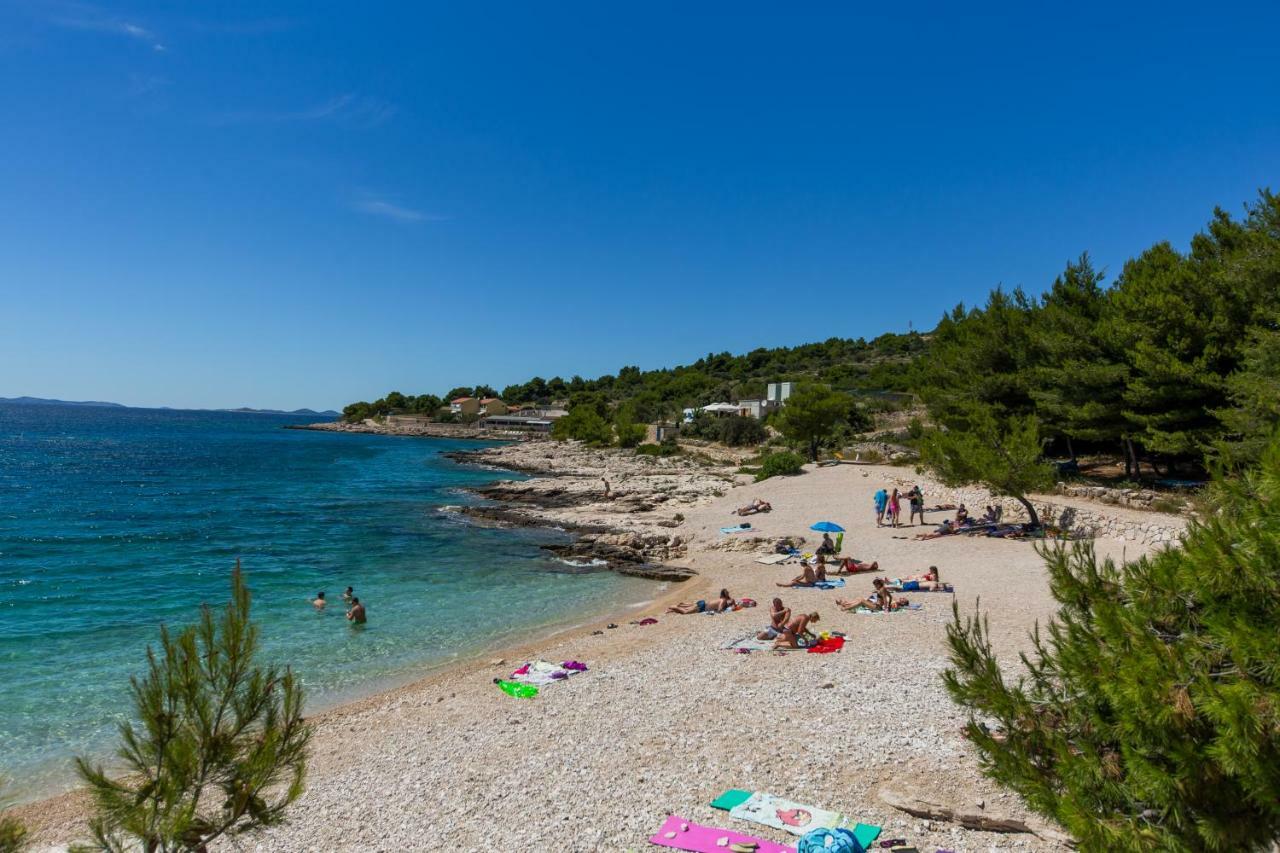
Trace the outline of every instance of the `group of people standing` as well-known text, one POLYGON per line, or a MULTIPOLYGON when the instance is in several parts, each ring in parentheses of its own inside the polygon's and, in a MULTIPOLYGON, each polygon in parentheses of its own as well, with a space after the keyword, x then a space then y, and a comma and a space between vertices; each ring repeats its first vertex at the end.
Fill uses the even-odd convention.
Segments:
POLYGON ((902 526, 900 520, 901 503, 905 500, 909 503, 909 518, 908 525, 913 525, 918 514, 921 524, 925 524, 924 511, 924 500, 922 491, 918 485, 914 485, 911 489, 904 493, 895 487, 891 493, 882 488, 877 491, 873 497, 877 527, 888 525, 894 527, 902 526))
MULTIPOLYGON (((365 607, 355 595, 352 586, 348 586, 342 595, 342 599, 348 606, 346 613, 346 619, 354 624, 361 625, 365 624, 367 620, 365 607)), ((320 591, 312 602, 316 610, 323 610, 327 605, 326 595, 324 591, 320 591)))

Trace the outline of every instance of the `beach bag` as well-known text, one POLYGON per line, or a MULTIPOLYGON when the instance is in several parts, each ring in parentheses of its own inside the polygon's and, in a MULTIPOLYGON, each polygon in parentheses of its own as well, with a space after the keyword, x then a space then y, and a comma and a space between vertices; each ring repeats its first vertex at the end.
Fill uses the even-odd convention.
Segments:
POLYGON ((841 828, 830 829, 820 827, 809 832, 800 839, 797 845, 797 853, 865 853, 865 849, 857 839, 853 831, 841 828))

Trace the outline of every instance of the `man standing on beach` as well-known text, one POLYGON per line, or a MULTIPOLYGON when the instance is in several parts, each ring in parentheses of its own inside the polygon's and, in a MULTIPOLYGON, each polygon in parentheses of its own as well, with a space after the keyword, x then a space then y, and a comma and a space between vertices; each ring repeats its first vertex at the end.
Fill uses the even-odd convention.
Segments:
POLYGON ((365 608, 360 602, 359 598, 353 596, 351 600, 351 606, 346 615, 347 619, 355 624, 365 624, 366 620, 366 613, 365 608))
POLYGON ((888 495, 885 489, 881 488, 875 494, 873 498, 876 515, 876 523, 877 527, 883 526, 883 519, 888 503, 888 495))
POLYGON ((909 524, 914 524, 914 519, 918 513, 921 525, 925 524, 923 494, 918 484, 913 486, 908 495, 910 503, 910 511, 909 524))

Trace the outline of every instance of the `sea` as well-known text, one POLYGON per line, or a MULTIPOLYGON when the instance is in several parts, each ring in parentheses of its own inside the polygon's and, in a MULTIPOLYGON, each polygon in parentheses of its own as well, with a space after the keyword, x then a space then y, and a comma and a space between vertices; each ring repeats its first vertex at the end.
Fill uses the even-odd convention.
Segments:
POLYGON ((232 567, 240 560, 253 597, 252 612, 261 632, 261 660, 292 667, 304 685, 311 712, 411 681, 448 664, 650 600, 660 591, 657 584, 559 560, 538 546, 568 539, 554 530, 506 529, 474 524, 456 509, 477 499, 465 490, 518 474, 452 461, 444 453, 483 446, 475 442, 292 430, 285 426, 317 420, 310 416, 0 403, 0 776, 9 777, 6 794, 24 801, 74 786, 73 755, 112 762, 120 722, 131 720, 130 677, 144 673, 148 645, 157 643, 161 624, 175 629, 198 620, 201 605, 221 606, 228 600, 232 567), (368 623, 356 629, 346 620, 341 594, 349 584, 367 608, 368 623), (331 603, 319 612, 310 602, 322 590, 331 603))

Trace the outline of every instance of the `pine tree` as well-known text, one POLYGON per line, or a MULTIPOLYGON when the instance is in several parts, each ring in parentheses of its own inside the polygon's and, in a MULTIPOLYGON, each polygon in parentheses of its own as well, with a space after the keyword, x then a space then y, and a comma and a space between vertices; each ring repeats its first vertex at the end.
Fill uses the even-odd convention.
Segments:
POLYGON ((1086 851, 1261 851, 1280 837, 1280 564, 1280 436, 1274 436, 1259 469, 1235 481, 1218 480, 1213 490, 1215 511, 1190 527, 1181 545, 1123 565, 1097 560, 1090 544, 1082 543, 1043 549, 1053 596, 1061 605, 1045 636, 1037 628, 1032 652, 1021 657, 1026 672, 1010 683, 992 649, 987 617, 956 618, 948 630, 953 668, 944 675, 949 692, 972 716, 967 730, 987 775, 1021 794, 1031 808, 1063 825, 1086 851))
POLYGON ((848 395, 817 383, 803 382, 798 385, 774 420, 774 424, 787 440, 805 449, 811 461, 816 461, 823 442, 835 436, 838 426, 847 422, 848 415, 853 406, 853 399, 848 395))
POLYGON ((88 785, 98 812, 90 825, 95 841, 84 850, 203 851, 212 840, 246 833, 282 822, 286 808, 302 794, 311 728, 302 717, 303 691, 291 671, 254 665, 259 630, 250 620, 250 596, 237 561, 232 577, 232 599, 218 619, 206 605, 198 625, 185 628, 175 636, 162 627, 159 653, 148 647, 147 675, 131 680, 136 722, 120 726, 124 775, 115 780, 83 758, 76 759, 80 774, 88 785))
POLYGON ((927 430, 921 438, 921 460, 947 486, 960 486, 978 483, 988 488, 993 494, 1011 497, 1019 501, 1027 511, 1031 524, 1038 527, 1041 523, 1028 495, 1037 490, 1048 488, 1053 482, 1053 468, 1042 460, 1042 442, 1037 419, 1032 415, 1014 416, 1001 419, 994 407, 975 402, 954 406, 950 428, 927 430))

